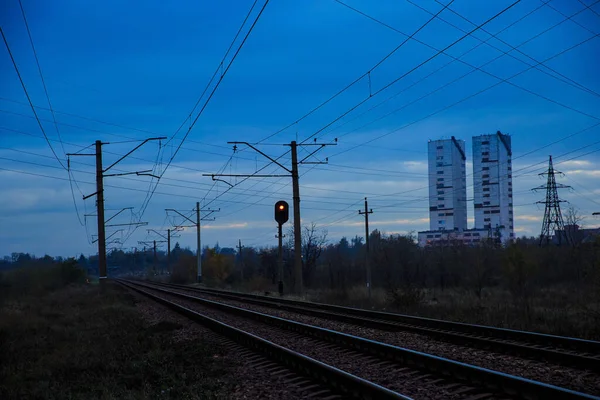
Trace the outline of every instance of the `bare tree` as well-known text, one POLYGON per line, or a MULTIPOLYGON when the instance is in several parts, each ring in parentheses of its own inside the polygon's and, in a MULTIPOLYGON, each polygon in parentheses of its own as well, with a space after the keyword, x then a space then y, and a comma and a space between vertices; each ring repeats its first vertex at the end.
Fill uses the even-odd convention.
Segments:
POLYGON ((577 207, 576 209, 576 207, 572 205, 566 210, 564 218, 565 225, 576 225, 581 228, 585 219, 585 218, 581 213, 577 207))
POLYGON ((571 204, 564 214, 565 230, 565 234, 568 238, 570 243, 575 244, 579 243, 582 238, 580 235, 579 228, 582 228, 583 224, 582 224, 585 219, 579 210, 571 204))
MULTIPOLYGON (((302 255, 303 277, 304 285, 309 286, 316 270, 317 262, 327 241, 327 229, 319 229, 315 223, 311 222, 310 226, 304 226, 302 234, 302 255)), ((290 241, 293 243, 294 238, 292 225, 289 231, 288 236, 290 241)))

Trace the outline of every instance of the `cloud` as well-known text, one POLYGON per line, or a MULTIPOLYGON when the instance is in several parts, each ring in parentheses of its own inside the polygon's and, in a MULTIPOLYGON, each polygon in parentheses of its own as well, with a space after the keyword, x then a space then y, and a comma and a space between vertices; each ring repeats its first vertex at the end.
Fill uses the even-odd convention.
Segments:
POLYGON ((246 222, 243 223, 235 223, 216 225, 204 225, 203 224, 202 229, 241 229, 246 228, 250 225, 246 222))
POLYGON ((427 172, 428 166, 427 162, 423 161, 405 161, 402 163, 408 170, 413 171, 423 171, 427 172))
POLYGON ((574 167, 581 167, 590 166, 593 164, 589 161, 585 160, 570 160, 566 161, 560 162, 561 167, 567 167, 565 168, 574 167))
POLYGON ((530 233, 532 232, 528 229, 524 227, 518 227, 514 228, 514 231, 518 233, 530 233))
POLYGON ((576 175, 580 175, 588 177, 600 177, 600 170, 589 170, 577 169, 579 170, 575 170, 565 171, 565 174, 570 175, 568 174, 576 175))
MULTIPOLYGON (((374 228, 378 226, 397 225, 410 225, 429 224, 429 218, 424 218, 405 219, 387 220, 380 221, 374 220, 370 220, 370 226, 374 228)), ((347 227, 358 226, 365 226, 363 221, 352 222, 348 221, 349 222, 341 222, 328 225, 329 226, 343 226, 347 227)))
POLYGON ((542 217, 541 216, 527 215, 519 215, 514 218, 519 221, 537 222, 542 221, 542 217))

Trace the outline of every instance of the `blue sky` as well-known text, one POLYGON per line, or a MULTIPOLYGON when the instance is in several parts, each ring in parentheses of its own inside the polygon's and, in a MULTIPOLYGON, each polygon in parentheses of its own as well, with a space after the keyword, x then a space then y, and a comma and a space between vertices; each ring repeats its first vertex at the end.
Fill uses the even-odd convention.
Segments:
MULTIPOLYGON (((329 157, 329 165, 301 165, 302 221, 327 229, 330 240, 364 234, 363 220, 357 213, 366 195, 373 210, 370 227, 392 234, 428 229, 426 140, 454 137, 467 141, 467 186, 471 189, 471 136, 501 131, 512 135, 514 159, 515 227, 517 235, 539 234, 544 209, 534 203, 545 195, 529 190, 544 183, 537 175, 551 153, 565 176, 560 181, 574 188, 560 194, 586 216, 586 226, 600 225, 591 212, 600 211, 600 82, 600 4, 594 1, 523 0, 461 40, 466 34, 514 3, 509 1, 456 0, 366 77, 305 119, 261 143, 261 149, 274 157, 287 151, 281 144, 315 135, 323 143, 339 142, 318 152, 319 160, 329 157), (324 130, 325 126, 365 99, 363 104, 324 130), (456 41, 444 53, 424 62, 456 41)), ((213 182, 202 173, 246 174, 264 166, 267 160, 248 149, 234 153, 227 141, 258 142, 287 126, 365 73, 444 7, 435 1, 343 1, 348 5, 388 25, 380 24, 333 0, 295 1, 271 1, 162 179, 141 218, 149 225, 115 234, 124 248, 141 247, 137 242, 157 238, 146 229, 164 230, 182 220, 165 214, 165 207, 190 212, 197 201, 221 211, 203 225, 202 243, 233 247, 240 238, 245 245, 272 245, 276 243, 272 206, 280 198, 291 202, 290 178, 227 178, 235 187, 213 182)), ((99 2, 21 0, 58 124, 54 127, 18 0, 6 0, 1 5, 0 22, 24 82, 52 146, 64 164, 66 152, 78 152, 98 139, 112 144, 103 146, 105 165, 112 163, 138 143, 129 141, 154 136, 172 137, 191 111, 254 1, 186 2, 99 2)), ((96 228, 94 214, 94 198, 83 201, 81 196, 95 192, 93 157, 71 158, 72 179, 53 156, 32 113, 6 48, 1 49, 0 64, 0 256, 18 251, 67 256, 97 252, 91 241, 96 228)), ((114 219, 115 224, 138 220, 147 191, 157 181, 135 176, 105 178, 107 218, 123 207, 134 207, 114 219)), ((149 169, 161 173, 183 136, 182 131, 167 144, 149 143, 114 168, 116 173, 149 169)), ((177 240, 183 245, 195 247, 194 232, 186 229, 177 240)), ((259 0, 248 21, 253 21, 264 2, 259 0)), ((262 172, 276 174, 283 172, 272 164, 262 172)))

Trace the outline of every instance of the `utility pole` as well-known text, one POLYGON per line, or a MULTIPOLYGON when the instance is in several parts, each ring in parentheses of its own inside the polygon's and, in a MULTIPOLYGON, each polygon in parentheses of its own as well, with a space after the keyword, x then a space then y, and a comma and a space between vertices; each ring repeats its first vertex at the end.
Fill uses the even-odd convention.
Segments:
POLYGON ((158 260, 157 255, 157 248, 160 243, 166 243, 166 240, 153 240, 151 241, 139 241, 138 244, 142 244, 150 246, 152 246, 153 250, 153 269, 156 273, 157 268, 157 264, 158 260))
POLYGON ((371 287, 372 282, 371 275, 370 258, 369 235, 368 215, 373 213, 373 209, 368 209, 368 204, 366 196, 365 199, 365 211, 358 210, 359 215, 364 215, 365 221, 365 235, 366 253, 365 262, 367 277, 367 283, 368 295, 370 301, 371 299, 371 287))
POLYGON ((201 249, 201 214, 200 203, 196 201, 196 217, 197 239, 197 282, 200 283, 202 282, 201 249))
POLYGON ((156 273, 157 265, 157 255, 156 240, 154 240, 153 243, 153 268, 155 273, 156 273))
MULTIPOLYGON (((303 291, 302 256, 301 228, 300 207, 299 181, 297 152, 297 145, 296 141, 292 141, 290 145, 291 149, 291 159, 292 165, 291 172, 293 191, 293 213, 294 248, 294 269, 296 292, 301 296, 303 291)), ((279 229, 279 245, 281 250, 282 233, 281 234, 281 225, 279 229)))
POLYGON ((196 201, 195 214, 196 212, 196 217, 195 221, 189 217, 178 211, 174 209, 164 209, 168 212, 171 211, 176 213, 192 224, 193 225, 180 225, 176 226, 176 229, 187 227, 196 227, 197 231, 197 282, 200 283, 202 282, 202 275, 201 252, 201 221, 215 220, 213 219, 207 219, 208 216, 215 212, 220 211, 220 208, 216 210, 209 209, 203 210, 200 207, 200 203, 196 201), (209 213, 204 217, 201 217, 201 212, 205 212, 209 213))
POLYGON ((241 243, 241 239, 239 239, 238 244, 238 250, 240 265, 240 278, 242 282, 244 278, 244 264, 242 252, 243 247, 241 243))
MULTIPOLYGON (((104 286, 104 281, 107 277, 106 248, 105 220, 104 217, 105 212, 104 203, 104 190, 103 181, 104 177, 113 176, 118 176, 135 174, 139 176, 153 176, 151 170, 114 174, 107 174, 105 173, 148 141, 166 139, 166 137, 144 139, 140 144, 105 169, 103 169, 102 150, 102 146, 109 143, 98 140, 95 141, 95 154, 67 153, 69 170, 70 168, 70 156, 95 156, 96 160, 96 192, 83 197, 84 200, 95 195, 97 196, 96 200, 97 212, 98 246, 99 274, 100 285, 104 286)), ((120 224, 117 226, 132 225, 143 225, 143 222, 130 224, 120 224)))
MULTIPOLYGON (((302 276, 301 233, 301 224, 299 179, 298 164, 326 164, 328 160, 315 162, 307 160, 324 147, 330 145, 337 145, 337 137, 334 143, 325 144, 321 143, 316 143, 316 137, 313 143, 297 143, 296 140, 282 146, 290 146, 291 156, 291 168, 286 167, 277 161, 281 156, 276 159, 273 158, 247 142, 235 141, 226 142, 234 145, 234 153, 238 144, 243 144, 251 148, 266 158, 286 171, 286 174, 202 174, 205 176, 211 176, 213 180, 221 180, 214 177, 263 177, 292 177, 293 192, 294 220, 294 269, 295 293, 302 296, 303 288, 302 276), (317 146, 317 149, 313 151, 298 162, 297 151, 298 146, 317 146)), ((234 186, 228 183, 232 187, 234 186)))
MULTIPOLYGON (((177 235, 172 235, 172 231, 169 227, 169 229, 167 229, 167 234, 166 236, 157 231, 153 229, 149 229, 146 231, 151 232, 152 232, 158 235, 164 239, 163 241, 159 241, 164 243, 166 241, 168 249, 167 250, 167 271, 172 274, 171 265, 171 238, 174 237, 180 237, 177 235)), ((176 232, 178 231, 177 227, 174 231, 176 232)))
POLYGON ((100 140, 95 141, 96 165, 96 192, 97 196, 96 200, 97 204, 97 217, 99 264, 99 279, 102 281, 107 278, 106 249, 105 224, 105 219, 104 215, 105 213, 104 198, 103 177, 102 154, 102 144, 100 140))

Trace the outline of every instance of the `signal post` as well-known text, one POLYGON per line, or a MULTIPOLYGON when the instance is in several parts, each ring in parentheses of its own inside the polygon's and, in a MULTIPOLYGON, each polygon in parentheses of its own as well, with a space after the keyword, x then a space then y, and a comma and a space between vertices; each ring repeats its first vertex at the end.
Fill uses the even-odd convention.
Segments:
POLYGON ((283 294, 283 258, 282 241, 283 237, 282 228, 283 224, 289 220, 289 206, 287 202, 280 200, 275 205, 275 219, 278 224, 278 256, 279 278, 279 282, 278 287, 280 296, 284 295, 283 294))

